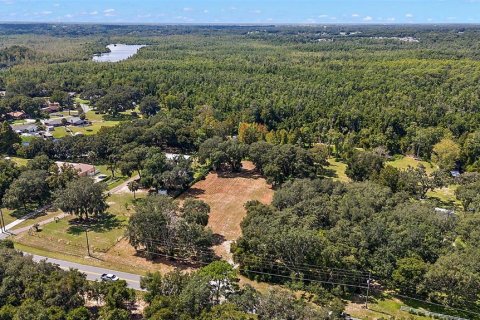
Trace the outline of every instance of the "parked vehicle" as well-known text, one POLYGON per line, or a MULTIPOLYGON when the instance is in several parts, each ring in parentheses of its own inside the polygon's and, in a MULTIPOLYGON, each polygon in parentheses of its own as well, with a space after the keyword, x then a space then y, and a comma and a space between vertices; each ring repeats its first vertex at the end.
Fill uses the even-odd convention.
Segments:
POLYGON ((101 280, 104 281, 117 281, 119 280, 118 276, 117 276, 113 274, 102 274, 101 276, 101 280))

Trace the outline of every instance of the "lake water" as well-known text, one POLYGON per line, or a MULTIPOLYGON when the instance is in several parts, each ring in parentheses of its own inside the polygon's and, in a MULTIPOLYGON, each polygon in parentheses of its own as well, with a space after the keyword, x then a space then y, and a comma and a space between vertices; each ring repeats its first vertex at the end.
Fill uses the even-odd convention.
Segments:
POLYGON ((93 57, 93 61, 100 62, 116 62, 128 59, 137 53, 140 48, 145 47, 145 45, 134 45, 116 44, 112 44, 107 46, 111 52, 105 53, 100 54, 93 57))

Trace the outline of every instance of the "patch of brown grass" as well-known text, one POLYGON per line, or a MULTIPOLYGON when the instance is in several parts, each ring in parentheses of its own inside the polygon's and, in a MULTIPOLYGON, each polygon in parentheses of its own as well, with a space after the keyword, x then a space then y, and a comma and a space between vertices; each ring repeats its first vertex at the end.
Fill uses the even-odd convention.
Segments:
POLYGON ((246 215, 244 204, 251 200, 257 200, 268 205, 272 201, 273 195, 273 191, 264 178, 259 175, 252 162, 244 161, 242 170, 238 173, 211 173, 203 180, 197 183, 180 197, 180 199, 193 198, 199 199, 204 201, 211 206, 211 211, 208 225, 214 233, 221 236, 226 240, 236 240, 241 234, 240 223, 246 215))

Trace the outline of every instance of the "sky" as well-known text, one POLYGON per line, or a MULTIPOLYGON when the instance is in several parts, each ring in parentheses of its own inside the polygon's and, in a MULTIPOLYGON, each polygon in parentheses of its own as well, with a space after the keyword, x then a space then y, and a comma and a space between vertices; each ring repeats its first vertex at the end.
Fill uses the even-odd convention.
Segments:
POLYGON ((101 23, 144 23, 203 24, 207 23, 232 24, 331 24, 350 23, 354 24, 415 23, 480 23, 480 0, 235 0, 91 0, 0 0, 0 22, 78 22, 101 23))

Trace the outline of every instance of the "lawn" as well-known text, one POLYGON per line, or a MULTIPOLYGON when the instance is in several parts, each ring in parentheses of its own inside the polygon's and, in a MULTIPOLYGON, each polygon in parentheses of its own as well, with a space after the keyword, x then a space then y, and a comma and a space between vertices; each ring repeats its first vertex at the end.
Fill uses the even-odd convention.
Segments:
POLYGON ((426 169, 427 174, 431 174, 437 167, 437 166, 431 163, 425 161, 421 161, 409 156, 405 156, 395 160, 386 162, 386 164, 396 168, 398 169, 405 170, 409 167, 413 167, 414 168, 418 167, 419 164, 422 164, 426 169))
POLYGON ((55 217, 62 213, 60 210, 49 210, 41 214, 37 215, 33 217, 30 219, 28 219, 14 227, 12 230, 15 230, 35 224, 55 217))
POLYGON ((17 166, 26 166, 29 160, 29 159, 22 158, 16 157, 10 157, 10 160, 14 162, 17 166))
POLYGON ((112 127, 118 125, 121 121, 103 121, 99 122, 93 122, 92 125, 86 126, 68 126, 67 128, 63 127, 56 127, 52 134, 54 138, 59 139, 69 135, 77 133, 81 133, 85 135, 92 135, 97 134, 99 130, 103 127, 112 127), (71 134, 69 130, 71 130, 71 134))
MULTIPOLYGON (((415 300, 405 299, 400 300, 400 299, 387 295, 381 295, 383 296, 372 297, 368 304, 369 308, 365 310, 365 306, 363 298, 354 297, 353 302, 349 302, 345 311, 353 317, 364 319, 411 319, 426 320, 431 318, 423 316, 414 315, 406 311, 400 310, 401 306, 406 306, 417 309, 424 310, 441 314, 452 315, 452 310, 415 300)), ((469 319, 472 318, 472 314, 455 314, 457 316, 469 319)))
POLYGON ((325 168, 326 170, 326 176, 329 177, 333 178, 335 180, 347 183, 347 182, 351 182, 350 178, 345 174, 346 168, 347 170, 347 166, 345 163, 338 161, 334 158, 329 158, 328 161, 329 165, 325 168))
POLYGON ((18 218, 13 216, 12 215, 12 210, 6 209, 7 208, 2 208, 3 218, 4 221, 6 225, 7 225, 12 222, 16 220, 18 218))
POLYGON ((442 188, 436 189, 432 191, 427 192, 427 197, 432 198, 439 200, 442 204, 442 205, 449 206, 455 206, 459 207, 462 205, 460 201, 456 198, 455 191, 459 186, 460 185, 449 185, 449 186, 442 188))
POLYGON ((42 250, 50 251, 78 256, 83 256, 86 252, 86 240, 85 229, 88 228, 88 235, 91 250, 95 253, 101 254, 106 252, 120 240, 124 236, 125 228, 131 209, 132 195, 126 194, 119 195, 115 194, 110 196, 107 200, 109 207, 105 216, 97 219, 92 219, 89 223, 85 223, 78 220, 73 216, 69 216, 56 222, 52 222, 43 226, 40 232, 33 234, 24 233, 15 237, 15 241, 24 245, 42 250))

